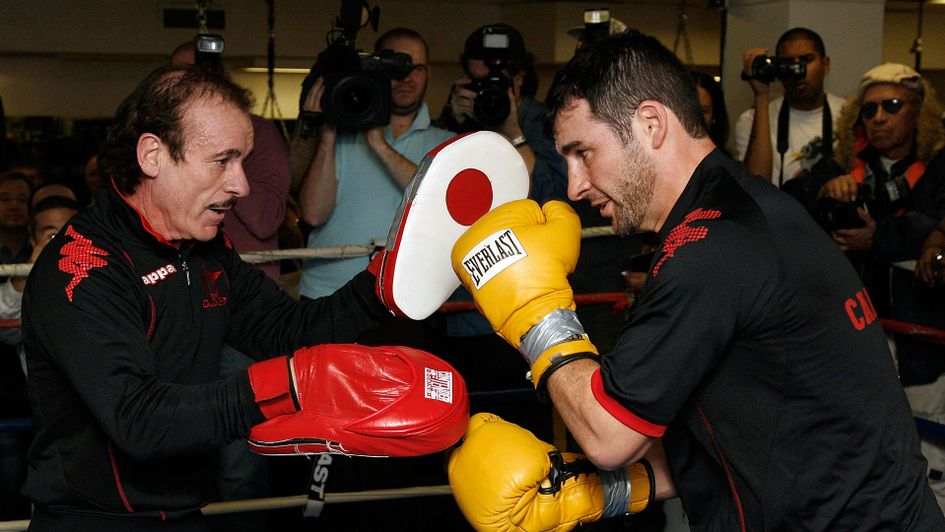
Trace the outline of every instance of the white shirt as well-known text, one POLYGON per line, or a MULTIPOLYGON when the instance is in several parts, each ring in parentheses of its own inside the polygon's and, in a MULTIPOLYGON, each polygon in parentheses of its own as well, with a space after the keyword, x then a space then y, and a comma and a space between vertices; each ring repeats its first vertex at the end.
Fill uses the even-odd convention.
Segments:
MULTIPOLYGON (((784 182, 792 179, 818 161, 820 157, 820 141, 823 129, 823 107, 808 111, 789 108, 789 123, 788 148, 784 155, 784 182)), ((776 185, 781 174, 781 157, 777 150, 777 131, 778 117, 784 96, 780 96, 769 103, 770 130, 772 149, 772 166, 771 179, 776 185)), ((737 160, 743 161, 746 154, 755 112, 753 107, 741 113, 736 125, 734 155, 737 160)), ((845 103, 844 99, 828 93, 827 96, 834 125, 845 103)))

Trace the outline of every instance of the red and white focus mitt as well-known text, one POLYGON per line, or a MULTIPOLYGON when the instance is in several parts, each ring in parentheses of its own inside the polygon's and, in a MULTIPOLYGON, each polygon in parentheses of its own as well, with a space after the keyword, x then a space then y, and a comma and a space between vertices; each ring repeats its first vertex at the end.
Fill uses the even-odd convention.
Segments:
POLYGON ((450 254, 454 244, 467 228, 496 206, 528 196, 530 180, 525 163, 515 148, 502 135, 486 130, 456 137, 442 144, 427 154, 405 191, 403 199, 392 223, 385 248, 372 262, 370 269, 377 277, 377 296, 394 315, 420 320, 435 312, 460 285, 451 267, 450 254))
POLYGON ((300 349, 291 356, 283 356, 254 364, 247 370, 257 403, 268 420, 252 428, 248 441, 250 449, 264 455, 287 455, 329 453, 368 456, 418 456, 442 451, 458 441, 464 433, 469 414, 468 398, 464 380, 448 363, 426 352, 406 347, 373 347, 351 344, 328 344, 300 349))

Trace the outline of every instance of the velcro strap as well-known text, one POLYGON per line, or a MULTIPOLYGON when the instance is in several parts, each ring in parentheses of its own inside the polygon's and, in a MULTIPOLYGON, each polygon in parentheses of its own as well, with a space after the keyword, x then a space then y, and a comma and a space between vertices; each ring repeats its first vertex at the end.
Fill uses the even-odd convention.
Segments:
POLYGON ((300 409, 294 384, 294 379, 291 372, 291 357, 282 356, 253 364, 248 369, 249 378, 254 394, 254 398, 264 416, 268 419, 278 416, 296 412, 300 409))

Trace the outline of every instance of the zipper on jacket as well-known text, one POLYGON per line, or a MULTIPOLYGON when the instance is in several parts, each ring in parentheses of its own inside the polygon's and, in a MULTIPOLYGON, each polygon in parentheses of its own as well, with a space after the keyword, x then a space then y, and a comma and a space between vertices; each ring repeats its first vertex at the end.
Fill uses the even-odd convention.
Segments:
POLYGON ((181 268, 184 272, 187 286, 191 286, 190 269, 187 260, 179 253, 179 257, 181 264, 181 268))

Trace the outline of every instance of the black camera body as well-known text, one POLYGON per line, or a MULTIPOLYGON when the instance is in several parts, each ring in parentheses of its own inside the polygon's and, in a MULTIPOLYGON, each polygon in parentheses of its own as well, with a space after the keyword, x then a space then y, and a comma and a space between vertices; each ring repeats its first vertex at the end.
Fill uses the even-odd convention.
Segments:
POLYGON ((816 205, 815 217, 819 224, 828 232, 832 232, 841 229, 847 229, 860 228, 865 226, 865 222, 859 217, 858 209, 864 206, 863 201, 845 202, 829 197, 819 199, 816 205))
POLYGON ((501 27, 486 27, 483 32, 483 46, 485 53, 484 61, 489 71, 486 76, 474 79, 464 87, 477 94, 473 109, 476 120, 484 126, 491 129, 500 126, 506 119, 511 111, 511 103, 507 92, 512 86, 512 80, 501 71, 508 64, 509 58, 510 35, 508 29, 501 27))
MULTIPOLYGON (((412 71, 412 61, 410 55, 387 50, 369 54, 355 48, 355 39, 360 26, 362 1, 342 0, 342 9, 337 24, 342 30, 342 34, 320 53, 309 73, 303 81, 299 107, 302 109, 306 95, 319 77, 324 77, 324 91, 320 102, 323 113, 301 112, 299 117, 303 136, 312 136, 323 121, 340 127, 365 128, 385 126, 390 123, 391 107, 391 79, 404 79, 412 71)), ((370 16, 376 28, 378 11, 375 7, 370 16)))
POLYGON ((194 59, 196 65, 218 74, 223 74, 223 70, 222 56, 225 46, 224 38, 221 35, 204 33, 195 35, 193 40, 194 46, 194 59))
POLYGON ((755 79, 767 84, 769 84, 776 79, 787 80, 796 80, 805 78, 807 73, 806 64, 787 59, 780 59, 764 55, 753 58, 751 69, 751 74, 747 77, 743 72, 742 77, 744 80, 755 79))

